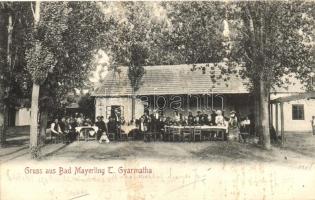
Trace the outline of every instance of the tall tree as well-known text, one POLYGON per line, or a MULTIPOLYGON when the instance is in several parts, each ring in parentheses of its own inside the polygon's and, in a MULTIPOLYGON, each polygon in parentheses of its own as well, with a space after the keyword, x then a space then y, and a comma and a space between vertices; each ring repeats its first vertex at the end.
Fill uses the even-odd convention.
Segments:
MULTIPOLYGON (((99 35, 105 32, 107 28, 107 22, 97 3, 93 2, 46 2, 41 4, 41 17, 37 26, 31 35, 29 41, 29 48, 26 54, 27 64, 27 68, 32 77, 33 83, 32 106, 32 113, 34 113, 32 117, 31 132, 31 150, 33 158, 39 156, 37 121, 38 121, 37 113, 39 105, 38 103, 40 94, 47 97, 54 93, 58 100, 71 89, 84 83, 84 79, 88 76, 91 67, 90 63, 96 50, 98 49, 99 41, 98 39, 99 35), (52 91, 47 93, 47 89, 52 91)), ((47 115, 47 110, 45 106, 41 106, 41 116, 47 115)), ((45 120, 42 120, 40 126, 46 126, 45 120)), ((41 98, 46 102, 48 98, 41 98)))
POLYGON ((312 66, 314 62, 314 56, 311 52, 312 44, 312 33, 314 30, 314 19, 310 13, 314 13, 314 5, 309 2, 267 2, 242 2, 230 4, 230 10, 227 10, 231 29, 236 32, 237 39, 233 40, 231 58, 239 63, 244 63, 244 68, 238 72, 243 76, 248 78, 251 82, 253 90, 258 97, 259 109, 260 132, 263 145, 266 149, 270 149, 269 101, 270 91, 274 86, 282 86, 290 82, 290 78, 283 78, 284 76, 295 77, 307 84, 309 81, 309 75, 312 70, 312 66))
MULTIPOLYGON (((9 91, 9 85, 11 72, 12 60, 11 48, 12 44, 12 31, 13 27, 12 22, 13 21, 12 6, 11 4, 1 4, 1 9, 5 11, 6 14, 2 14, 7 23, 6 24, 7 28, 6 31, 2 30, 2 34, 6 36, 6 40, 3 38, 6 43, 7 44, 1 44, 7 49, 2 48, 2 55, 6 55, 2 57, 2 70, 1 70, 3 74, 1 78, 1 87, 2 93, 0 99, 1 97, 1 103, 0 101, 1 106, 0 111, 0 143, 2 147, 3 145, 4 147, 6 138, 5 137, 5 133, 7 124, 8 114, 8 107, 6 102, 3 102, 7 99, 9 91), (8 77, 4 76, 6 75, 10 76, 8 77)), ((3 25, 5 24, 5 21, 2 21, 3 25)))
MULTIPOLYGON (((38 104, 40 85, 45 79, 47 75, 47 66, 53 65, 53 55, 48 51, 40 44, 38 40, 35 40, 33 46, 30 51, 28 51, 26 56, 28 61, 27 66, 29 71, 31 72, 33 84, 32 90, 31 107, 31 116, 30 139, 30 148, 32 157, 35 158, 39 157, 38 136, 38 104)), ((34 15, 34 30, 37 30, 40 18, 40 2, 36 0, 35 6, 35 10, 33 11, 34 15)))
MULTIPOLYGON (((283 76, 295 76, 306 83, 309 79, 309 75, 314 64, 314 56, 310 50, 312 46, 312 33, 314 30, 314 4, 310 2, 272 2, 261 1, 257 2, 232 2, 228 3, 218 2, 193 2, 165 3, 164 5, 167 10, 174 36, 172 46, 178 48, 182 62, 189 63, 225 61, 226 66, 221 66, 217 65, 221 70, 221 74, 216 75, 212 74, 213 70, 209 69, 209 73, 214 83, 218 79, 229 80, 229 75, 236 74, 251 81, 249 85, 251 90, 256 97, 257 116, 259 124, 259 131, 263 145, 266 149, 270 149, 269 116, 269 96, 271 88, 288 83, 290 79, 284 79, 283 76), (224 25, 227 25, 228 30, 224 30, 224 25)), ((178 57, 178 52, 174 54, 178 57)))
POLYGON ((1 35, 0 42, 1 40, 0 49, 1 59, 0 66, 1 73, 0 82, 1 88, 0 103, 1 111, 0 117, 3 122, 0 130, 1 144, 5 143, 5 125, 8 125, 9 110, 11 110, 18 105, 18 99, 28 95, 27 84, 29 79, 26 71, 24 67, 25 65, 24 53, 26 48, 24 39, 29 32, 29 20, 32 12, 26 7, 27 3, 15 2, 1 2, 0 7, 1 23, 0 28, 1 35))

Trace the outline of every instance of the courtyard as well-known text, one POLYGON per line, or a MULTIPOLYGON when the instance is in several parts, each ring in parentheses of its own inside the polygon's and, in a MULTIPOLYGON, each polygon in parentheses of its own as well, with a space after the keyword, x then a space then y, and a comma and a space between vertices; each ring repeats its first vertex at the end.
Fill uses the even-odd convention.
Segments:
POLYGON ((22 199, 35 193, 39 195, 44 199, 120 199, 132 200, 145 199, 264 199, 298 199, 302 195, 308 199, 307 194, 313 194, 314 180, 315 137, 309 133, 291 133, 286 135, 285 148, 275 144, 270 151, 263 150, 255 144, 251 142, 244 143, 220 141, 188 142, 154 142, 132 141, 103 143, 101 144, 95 141, 78 141, 68 144, 59 143, 55 144, 48 143, 42 147, 40 160, 31 160, 29 152, 29 137, 27 129, 20 128, 16 132, 10 130, 7 147, 1 149, 0 155, 3 187, 7 192, 3 199, 22 199), (133 169, 148 169, 151 173, 134 173, 133 169), (18 193, 14 192, 17 187, 21 188, 18 193))
MULTIPOLYGON (((54 160, 80 161, 81 160, 99 160, 103 161, 120 160, 144 159, 181 162, 193 162, 197 161, 206 162, 235 162, 239 163, 254 162, 261 162, 266 163, 270 162, 282 164, 292 164, 307 161, 313 161, 315 157, 315 137, 310 133, 287 133, 284 147, 281 147, 280 144, 274 144, 272 149, 268 151, 262 149, 256 144, 250 141, 245 143, 220 141, 186 142, 154 142, 130 141, 103 143, 101 144, 95 141, 78 141, 68 144, 64 144, 60 143, 54 144, 49 143, 43 146, 41 160, 45 161, 54 160)), ((30 158, 28 144, 29 146, 29 135, 27 127, 22 127, 9 130, 8 146, 2 149, 0 155, 0 161, 7 162, 17 160, 25 160, 30 158)))

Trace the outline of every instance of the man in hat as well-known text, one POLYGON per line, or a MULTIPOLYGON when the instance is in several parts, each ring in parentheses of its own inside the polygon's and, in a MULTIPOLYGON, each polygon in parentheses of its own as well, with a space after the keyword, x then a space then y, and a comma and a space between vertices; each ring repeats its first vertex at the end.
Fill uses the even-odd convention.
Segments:
POLYGON ((194 121, 194 116, 193 116, 191 111, 189 111, 188 118, 188 124, 189 126, 193 125, 194 121))
POLYGON ((212 110, 211 117, 211 123, 213 126, 216 125, 215 118, 216 120, 217 113, 216 115, 216 110, 212 110))
POLYGON ((101 116, 97 116, 96 120, 97 119, 98 120, 94 123, 96 124, 94 125, 98 127, 97 138, 97 139, 101 139, 100 138, 103 133, 104 132, 106 131, 106 127, 105 122, 101 120, 101 116))
POLYGON ((103 140, 105 140, 107 144, 108 143, 110 142, 106 133, 106 125, 104 121, 104 117, 102 116, 98 116, 97 118, 97 122, 95 124, 98 128, 97 138, 98 138, 100 143, 102 143, 103 140))
POLYGON ((178 111, 176 109, 174 112, 174 120, 176 124, 179 124, 180 122, 180 115, 178 111))
POLYGON ((159 114, 157 109, 154 109, 151 115, 150 114, 151 121, 150 126, 150 130, 154 132, 154 133, 157 132, 158 128, 159 118, 159 114))
POLYGON ((201 111, 199 110, 198 109, 197 114, 195 118, 195 123, 198 122, 197 124, 199 125, 203 125, 203 115, 201 111))
POLYGON ((114 133, 115 135, 116 140, 118 137, 118 133, 117 129, 118 131, 118 126, 114 118, 110 116, 108 121, 107 124, 107 129, 108 133, 114 133))
POLYGON ((208 115, 206 111, 207 110, 203 110, 201 116, 202 114, 201 120, 200 120, 202 125, 209 125, 210 123, 208 120, 208 115))

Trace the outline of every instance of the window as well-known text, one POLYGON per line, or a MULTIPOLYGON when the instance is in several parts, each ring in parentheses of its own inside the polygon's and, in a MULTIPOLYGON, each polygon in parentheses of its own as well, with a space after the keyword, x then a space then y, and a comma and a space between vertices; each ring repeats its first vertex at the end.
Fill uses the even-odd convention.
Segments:
POLYGON ((311 79, 311 85, 314 86, 315 86, 315 76, 312 76, 311 79))
POLYGON ((302 104, 294 104, 296 105, 292 105, 292 120, 304 120, 304 105, 302 104))

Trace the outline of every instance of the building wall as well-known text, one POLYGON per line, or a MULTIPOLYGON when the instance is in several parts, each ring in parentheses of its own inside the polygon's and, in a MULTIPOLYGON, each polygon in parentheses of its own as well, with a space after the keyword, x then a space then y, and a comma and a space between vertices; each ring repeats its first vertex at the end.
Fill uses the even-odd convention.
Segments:
MULTIPOLYGON (((311 124, 312 116, 315 116, 315 99, 311 99, 307 100, 308 99, 301 99, 303 100, 298 100, 289 102, 285 102, 283 105, 284 119, 284 131, 287 132, 311 132, 312 128, 311 124), (292 105, 294 105, 295 104, 300 104, 304 105, 304 120, 293 120, 292 117, 292 105)), ((275 129, 276 127, 276 108, 275 103, 272 107, 273 121, 273 125, 275 129)), ((281 127, 280 116, 281 118, 280 104, 278 104, 278 128, 279 132, 278 133, 280 134, 281 127)))
POLYGON ((20 109, 16 111, 15 118, 15 126, 23 126, 30 125, 31 112, 29 111, 32 109, 28 108, 20 108, 20 109))
MULTIPOLYGON (((124 117, 126 121, 130 121, 132 118, 132 99, 127 97, 97 97, 95 100, 95 116, 102 116, 106 117, 107 116, 106 111, 108 108, 108 107, 117 105, 118 106, 122 106, 124 110, 123 113, 123 117, 124 117)), ((138 100, 136 101, 135 110, 135 117, 138 118, 143 115, 144 109, 144 105, 138 100)))

